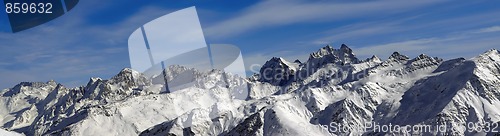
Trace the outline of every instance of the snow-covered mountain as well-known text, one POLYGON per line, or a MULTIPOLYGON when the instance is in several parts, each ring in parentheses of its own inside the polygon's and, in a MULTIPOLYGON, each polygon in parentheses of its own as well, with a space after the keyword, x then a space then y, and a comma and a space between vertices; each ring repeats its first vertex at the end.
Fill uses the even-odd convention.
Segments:
POLYGON ((1 129, 0 130, 0 135, 3 136, 25 136, 22 134, 14 132, 1 129))
POLYGON ((395 52, 385 61, 376 56, 366 59, 358 59, 351 48, 343 44, 338 50, 328 45, 311 54, 308 60, 304 62, 296 61, 290 62, 282 58, 275 57, 266 62, 258 73, 248 79, 239 77, 219 70, 201 71, 180 66, 170 66, 165 70, 167 82, 180 82, 179 77, 189 84, 176 87, 177 91, 170 93, 161 93, 162 85, 131 69, 124 69, 109 80, 92 77, 87 85, 76 88, 67 88, 53 81, 43 83, 25 82, 0 92, 0 128, 28 135, 182 135, 375 135, 398 135, 402 134, 429 135, 493 135, 500 131, 500 51, 492 49, 472 59, 459 59, 446 60, 422 54, 413 58, 395 52), (248 87, 248 99, 235 99, 232 91, 248 87), (384 126, 390 126, 394 128, 383 130, 384 126), (425 131, 426 125, 430 127, 429 131, 425 131), (422 131, 414 130, 420 126, 422 131), (188 74, 189 80, 185 80, 188 74))

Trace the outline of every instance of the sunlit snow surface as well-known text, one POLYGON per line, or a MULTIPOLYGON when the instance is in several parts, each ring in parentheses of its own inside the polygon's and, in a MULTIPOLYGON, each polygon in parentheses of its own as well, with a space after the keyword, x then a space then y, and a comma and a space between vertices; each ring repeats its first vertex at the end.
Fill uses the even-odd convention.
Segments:
MULTIPOLYGON (((334 131, 328 126, 333 123, 351 128, 360 127, 372 121, 379 124, 408 125, 426 124, 433 125, 445 124, 458 128, 454 131, 447 131, 442 134, 461 135, 487 134, 483 132, 466 131, 464 125, 470 122, 495 123, 500 122, 500 53, 496 50, 491 50, 471 59, 458 59, 446 60, 422 55, 411 58, 395 52, 389 59, 381 60, 376 57, 364 60, 354 58, 354 55, 346 45, 343 50, 326 47, 311 55, 307 62, 290 62, 280 58, 271 58, 262 68, 283 68, 283 70, 257 74, 250 78, 244 78, 218 70, 201 71, 180 66, 168 66, 167 77, 177 77, 188 71, 193 78, 191 84, 181 87, 178 91, 171 93, 159 93, 162 85, 153 83, 151 79, 132 69, 124 69, 116 76, 108 80, 92 78, 87 85, 77 88, 67 88, 52 81, 45 83, 23 83, 0 93, 0 125, 5 129, 32 135, 58 134, 67 135, 166 135, 170 134, 181 135, 316 135, 402 134, 395 133, 347 131, 347 132, 334 131), (248 99, 235 99, 230 91, 244 86, 250 88, 248 99), (262 74, 288 76, 281 79, 264 79, 262 74), (300 78, 294 78, 299 74, 307 75, 300 78), (315 65, 308 68, 307 64, 315 65)), ((417 135, 432 135, 438 132, 411 133, 417 135)))
POLYGON ((1 129, 0 130, 0 135, 3 136, 23 136, 25 135, 21 134, 14 132, 1 129))

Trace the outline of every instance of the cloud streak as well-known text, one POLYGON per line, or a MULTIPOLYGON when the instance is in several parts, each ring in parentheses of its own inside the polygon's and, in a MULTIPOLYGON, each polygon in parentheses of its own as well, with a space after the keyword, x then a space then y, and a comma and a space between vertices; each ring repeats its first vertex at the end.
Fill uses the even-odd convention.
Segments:
POLYGON ((496 48, 498 49, 500 41, 500 35, 490 35, 483 33, 470 33, 474 30, 470 30, 459 33, 450 34, 445 36, 411 40, 395 42, 391 43, 369 45, 365 47, 358 48, 354 48, 355 52, 361 57, 368 57, 372 55, 378 55, 379 57, 386 58, 394 51, 398 51, 411 57, 416 56, 423 53, 426 54, 447 59, 459 57, 463 57, 468 58, 479 55, 481 53, 490 49, 496 48))
POLYGON ((476 31, 475 33, 486 33, 495 32, 499 32, 500 30, 500 26, 491 26, 493 27, 483 28, 481 29, 476 31))
POLYGON ((276 0, 264 1, 246 9, 234 17, 217 24, 206 29, 208 36, 218 38, 229 37, 256 29, 261 28, 298 23, 329 21, 360 17, 366 17, 372 15, 389 15, 394 13, 398 13, 442 2, 442 0, 431 0, 409 1, 386 0, 355 2, 346 2, 342 3, 326 1, 309 3, 294 0, 290 1, 276 0))
MULTIPOLYGON (((359 59, 363 59, 371 57, 372 55, 376 55, 383 59, 387 59, 393 52, 397 51, 410 57, 415 57, 421 54, 425 54, 446 59, 450 59, 459 57, 470 58, 478 55, 490 49, 496 48, 497 50, 500 45, 500 35, 491 35, 485 32, 483 33, 476 33, 479 31, 484 30, 488 30, 488 32, 497 32, 489 30, 494 30, 495 26, 478 29, 474 29, 455 32, 451 32, 447 35, 435 37, 423 38, 378 44, 371 44, 363 46, 350 46, 359 59)), ((290 51, 282 51, 275 53, 270 52, 268 53, 257 53, 248 55, 245 60, 246 62, 247 69, 252 72, 257 72, 259 67, 255 67, 255 65, 260 66, 272 57, 281 56, 287 60, 290 61, 297 59, 304 61, 306 60, 310 52, 290 51)))

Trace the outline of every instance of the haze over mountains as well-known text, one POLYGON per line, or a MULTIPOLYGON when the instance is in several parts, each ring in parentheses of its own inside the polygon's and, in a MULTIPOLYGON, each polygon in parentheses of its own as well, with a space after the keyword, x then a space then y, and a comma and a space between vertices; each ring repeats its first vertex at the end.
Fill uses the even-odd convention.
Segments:
POLYGON ((383 60, 375 56, 365 59, 359 59, 349 47, 343 44, 338 50, 330 46, 326 46, 311 54, 306 62, 295 61, 291 62, 279 57, 272 58, 264 64, 259 73, 246 79, 219 70, 201 71, 180 66, 170 66, 167 70, 167 79, 184 78, 187 72, 192 83, 172 93, 160 93, 162 85, 152 83, 151 79, 136 71, 126 68, 110 79, 91 78, 87 85, 76 88, 67 88, 53 80, 45 83, 25 82, 0 92, 0 128, 30 135, 218 135, 358 135, 401 134, 406 132, 382 132, 374 130, 355 131, 366 124, 393 125, 444 125, 449 128, 445 132, 432 131, 423 133, 419 132, 407 132, 418 135, 438 134, 447 135, 498 134, 490 129, 489 133, 470 130, 466 125, 470 122, 479 123, 483 128, 500 122, 500 51, 493 49, 470 59, 461 58, 446 60, 424 54, 411 58, 395 51, 388 59, 383 60), (232 90, 243 87, 249 87, 247 99, 235 99, 232 95, 232 90), (336 126, 352 129, 347 131, 333 130, 336 126))

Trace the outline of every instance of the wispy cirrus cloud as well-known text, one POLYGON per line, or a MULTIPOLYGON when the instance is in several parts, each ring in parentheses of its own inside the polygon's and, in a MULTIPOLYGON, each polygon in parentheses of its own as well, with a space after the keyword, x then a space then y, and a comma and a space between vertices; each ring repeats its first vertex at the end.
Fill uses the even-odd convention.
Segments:
POLYGON ((292 0, 293 1, 276 0, 271 1, 264 1, 248 8, 243 11, 236 16, 223 21, 205 29, 208 34, 208 36, 218 38, 229 37, 256 29, 260 29, 274 26, 308 22, 317 22, 337 20, 360 17, 366 17, 372 15, 390 15, 390 14, 403 12, 430 5, 443 2, 445 0, 431 0, 409 1, 385 0, 354 2, 330 2, 332 1, 311 2, 292 0))
MULTIPOLYGON (((145 23, 165 14, 169 13, 173 10, 153 6, 149 7, 145 7, 121 21, 117 23, 107 24, 91 24, 93 18, 82 18, 94 12, 83 12, 84 8, 75 8, 68 14, 46 24, 18 33, 0 33, 0 39, 1 43, 0 48, 0 75, 0 91, 5 88, 9 88, 21 82, 31 81, 36 82, 45 82, 52 79, 65 85, 71 87, 85 85, 90 77, 97 77, 108 78, 118 73, 121 68, 130 67, 126 40, 133 31, 145 23)), ((93 2, 80 2, 79 7, 89 7, 93 2)))
MULTIPOLYGON (((385 58, 395 51, 399 51, 410 56, 414 56, 423 53, 435 56, 448 58, 473 56, 490 48, 498 47, 498 27, 500 23, 500 18, 494 18, 499 12, 495 9, 490 9, 474 12, 464 12, 469 7, 470 3, 462 2, 463 7, 447 5, 460 2, 441 0, 402 1, 392 0, 346 1, 327 1, 267 0, 233 8, 219 10, 220 7, 199 9, 200 15, 216 16, 207 23, 202 21, 207 39, 230 44, 240 45, 247 68, 253 64, 263 64, 272 57, 283 57, 290 61, 297 59, 304 60, 308 58, 309 53, 328 43, 334 43, 334 48, 343 43, 348 44, 361 59, 375 54, 385 58), (282 28, 296 31, 284 32, 274 32, 274 28, 282 28), (248 38, 243 34, 257 32, 258 35, 248 38), (222 11, 230 13, 210 12, 212 11, 222 11)), ((57 19, 53 22, 19 34, 0 34, 0 76, 0 88, 10 87, 22 81, 46 81, 52 79, 74 86, 84 84, 89 77, 100 76, 106 78, 115 74, 121 69, 128 66, 127 38, 138 27, 154 19, 163 15, 186 7, 179 6, 169 9, 152 2, 151 6, 141 8, 137 11, 121 10, 112 13, 116 1, 106 2, 81 1, 80 5, 66 16, 57 19), (101 21, 115 16, 88 16, 105 13, 123 16, 120 20, 110 23, 101 21), (87 7, 97 7, 88 12, 87 7), (16 39, 16 37, 26 37, 23 39, 16 39)))
POLYGON ((376 55, 382 58, 387 58, 392 52, 397 51, 401 52, 411 57, 414 57, 420 54, 427 54, 433 56, 449 59, 460 57, 470 58, 471 57, 476 56, 485 51, 496 48, 500 47, 500 35, 491 35, 483 33, 471 33, 475 30, 466 30, 468 31, 457 32, 448 35, 437 37, 426 38, 402 41, 388 43, 378 44, 373 44, 358 48, 354 48, 357 55, 361 57, 368 57, 372 55, 376 55))
MULTIPOLYGON (((500 45, 500 34, 478 33, 476 32, 480 30, 492 30, 488 28, 495 28, 495 26, 485 28, 465 30, 461 31, 453 32, 440 36, 414 39, 392 42, 368 44, 362 46, 358 45, 350 46, 359 59, 363 59, 371 57, 372 55, 376 55, 383 59, 386 59, 395 51, 399 52, 410 57, 415 57, 421 54, 425 54, 446 59, 458 58, 459 57, 470 58, 478 55, 489 49, 499 49, 500 45)), ((260 66, 272 57, 280 56, 289 61, 297 59, 304 61, 306 60, 310 52, 298 51, 282 51, 278 52, 258 53, 248 55, 245 57, 247 68, 253 72, 258 72, 260 66)), ((488 31, 492 33, 497 31, 488 31)), ((363 35, 367 33, 359 33, 363 35)))
POLYGON ((440 57, 450 58, 463 57, 471 57, 492 48, 498 48, 499 45, 494 43, 499 41, 500 34, 496 33, 500 31, 500 19, 490 17, 500 13, 500 11, 496 10, 489 10, 486 12, 481 12, 458 16, 453 16, 428 19, 427 14, 419 14, 412 16, 401 18, 391 18, 384 20, 377 20, 357 23, 341 26, 324 31, 318 38, 310 41, 312 45, 317 44, 346 43, 354 48, 355 52, 362 58, 370 57, 372 55, 377 55, 385 58, 395 51, 400 51, 411 56, 417 55, 421 53, 431 54, 440 57))
POLYGON ((474 32, 477 33, 486 33, 495 32, 499 32, 500 30, 500 26, 490 26, 492 27, 483 28, 476 31, 474 32))

